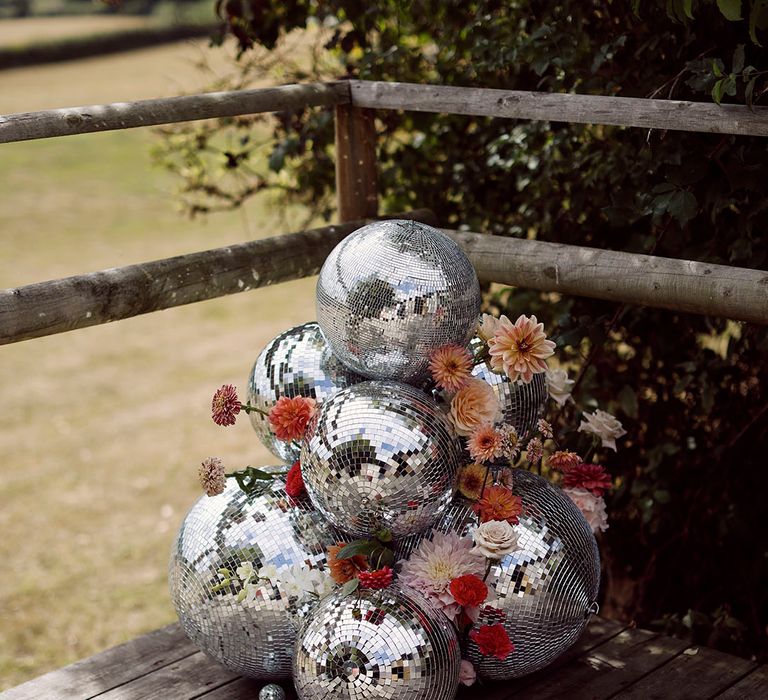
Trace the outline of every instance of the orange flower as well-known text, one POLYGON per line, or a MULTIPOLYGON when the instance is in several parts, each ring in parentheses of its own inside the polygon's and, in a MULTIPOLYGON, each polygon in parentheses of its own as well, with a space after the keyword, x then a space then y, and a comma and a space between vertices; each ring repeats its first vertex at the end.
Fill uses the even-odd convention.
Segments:
POLYGON ((328 547, 328 565, 330 570, 331 576, 335 582, 341 585, 356 577, 359 571, 365 571, 369 569, 367 559, 364 555, 356 555, 352 557, 343 559, 337 559, 338 552, 347 544, 343 542, 339 542, 336 546, 332 546, 328 547))
POLYGON ((462 468, 459 473, 458 486, 459 492, 465 497, 474 501, 478 500, 485 484, 488 479, 488 469, 480 464, 471 464, 462 468))
POLYGON ((470 353, 467 349, 455 344, 450 344, 439 348, 432 353, 429 365, 432 376, 438 386, 449 391, 455 391, 462 387, 471 376, 472 360, 470 353))
POLYGON ((472 434, 467 444, 468 449, 471 457, 478 462, 487 462, 499 458, 503 455, 503 441, 502 434, 492 426, 479 426, 472 434))
POLYGON ((470 436, 475 429, 483 425, 492 425, 498 416, 500 411, 499 402, 491 386, 481 379, 472 378, 456 393, 451 402, 450 417, 456 433, 462 436, 470 436))
POLYGON ((307 426, 317 410, 315 399, 300 396, 293 398, 281 397, 269 412, 268 419, 272 431, 279 440, 289 441, 299 439, 303 436, 307 426))
POLYGON ((567 450, 557 451, 549 457, 548 462, 549 466, 557 470, 565 472, 578 464, 582 464, 582 459, 578 454, 567 450))
POLYGON ((538 322, 535 316, 527 317, 521 314, 514 324, 504 315, 499 320, 496 333, 489 343, 490 360, 492 369, 505 372, 512 381, 521 380, 527 384, 533 379, 533 375, 547 370, 546 359, 554 354, 555 343, 547 339, 543 329, 543 324, 538 322))
POLYGON ((511 490, 503 486, 492 486, 485 489, 482 499, 472 507, 480 515, 481 523, 493 520, 506 521, 513 525, 518 522, 518 517, 522 511, 522 501, 520 497, 514 495, 511 490))

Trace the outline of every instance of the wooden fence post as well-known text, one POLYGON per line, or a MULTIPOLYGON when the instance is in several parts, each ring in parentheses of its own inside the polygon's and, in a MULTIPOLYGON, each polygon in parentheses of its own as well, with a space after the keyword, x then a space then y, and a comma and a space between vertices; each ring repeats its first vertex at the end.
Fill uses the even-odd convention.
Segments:
POLYGON ((346 104, 335 106, 336 183, 339 221, 343 222, 377 217, 378 211, 376 154, 376 137, 373 110, 358 108, 346 104))

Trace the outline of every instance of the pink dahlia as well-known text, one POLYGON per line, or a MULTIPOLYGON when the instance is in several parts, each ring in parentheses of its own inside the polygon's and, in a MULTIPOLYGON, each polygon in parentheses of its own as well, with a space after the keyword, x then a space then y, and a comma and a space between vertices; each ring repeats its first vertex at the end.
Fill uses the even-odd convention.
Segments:
POLYGON ((492 426, 488 425, 477 427, 468 441, 467 445, 470 455, 475 462, 481 463, 491 461, 500 458, 503 454, 503 441, 501 433, 492 426))
POLYGON ((547 339, 543 329, 543 324, 538 322, 535 316, 528 317, 521 315, 514 324, 504 315, 499 320, 496 333, 489 343, 489 350, 491 357, 491 366, 495 371, 504 371, 512 381, 521 380, 525 383, 530 383, 535 374, 547 371, 546 359, 554 354, 555 343, 547 339))
POLYGON ((610 476, 601 465, 580 463, 572 467, 565 473, 563 485, 567 488, 583 489, 588 491, 595 496, 599 497, 603 496, 604 492, 612 488, 612 481, 610 476))
POLYGON ((203 489, 209 497, 220 494, 225 490, 226 484, 225 470, 222 461, 217 457, 208 457, 202 462, 198 472, 199 481, 203 489))
POLYGON ((241 409, 241 404, 238 397, 236 389, 233 385, 227 384, 218 389, 214 394, 212 401, 212 418, 215 423, 221 426, 235 425, 237 415, 241 409))
POLYGON ((462 608, 456 601, 450 591, 450 584, 455 579, 468 574, 473 574, 481 578, 485 572, 485 559, 473 550, 473 542, 471 538, 462 538, 453 532, 446 533, 434 532, 431 540, 425 538, 407 560, 401 561, 400 579, 405 584, 420 591, 439 605, 450 619, 455 620, 462 608))
POLYGON ((543 446, 541 441, 538 437, 530 439, 526 447, 526 454, 528 462, 532 465, 539 463, 541 461, 543 453, 543 446))
POLYGON ((303 436, 310 421, 317 411, 315 399, 300 396, 292 398, 283 396, 279 399, 269 412, 268 419, 272 431, 279 440, 290 441, 298 439, 303 436))
POLYGON ((582 463, 582 458, 576 453, 566 450, 561 451, 557 451, 549 457, 548 462, 549 466, 560 471, 566 472, 578 464, 582 463))
POLYGON ((471 376, 472 364, 472 357, 467 349, 455 344, 450 344, 439 348, 431 354, 429 366, 433 379, 438 386, 449 391, 456 391, 463 386, 471 376))

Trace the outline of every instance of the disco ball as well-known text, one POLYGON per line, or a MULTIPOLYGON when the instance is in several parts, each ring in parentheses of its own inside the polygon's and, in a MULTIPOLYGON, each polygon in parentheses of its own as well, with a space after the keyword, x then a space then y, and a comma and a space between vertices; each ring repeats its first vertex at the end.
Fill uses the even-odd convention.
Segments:
POLYGON ((202 496, 185 517, 172 548, 169 566, 169 584, 172 601, 186 635, 203 651, 236 673, 254 678, 273 679, 289 677, 291 672, 292 651, 298 624, 315 607, 308 596, 299 597, 282 582, 259 581, 253 601, 238 601, 239 583, 223 586, 221 568, 234 573, 241 564, 249 561, 256 571, 266 565, 282 566, 301 565, 306 570, 321 570, 326 562, 326 547, 337 540, 337 536, 305 499, 299 502, 291 501, 285 494, 282 481, 277 480, 261 495, 247 496, 231 477, 223 494, 214 497, 202 496))
POLYGON ((433 350, 447 344, 466 345, 477 324, 481 299, 477 276, 467 256, 455 242, 436 229, 413 221, 391 220, 367 225, 349 235, 334 248, 322 267, 317 286, 317 316, 320 327, 338 359, 353 371, 371 379, 392 379, 416 384, 429 377, 428 361, 433 350))
POLYGON ((261 689, 258 696, 258 700, 286 700, 286 694, 281 686, 274 684, 268 684, 261 689))
MULTIPOLYGON (((474 377, 481 379, 491 386, 499 402, 502 414, 500 421, 514 426, 522 443, 533 433, 540 418, 544 415, 548 394, 544 373, 535 374, 531 382, 527 384, 510 380, 506 374, 497 374, 491 369, 490 362, 486 360, 475 365, 472 371, 474 377)), ((470 352, 476 354, 480 341, 476 337, 469 345, 470 352)))
MULTIPOLYGON (((257 357, 249 376, 247 401, 252 405, 268 412, 280 398, 302 396, 316 399, 319 403, 333 395, 337 391, 364 379, 346 369, 333 355, 316 322, 310 322, 285 331, 270 342, 257 357)), ((300 455, 300 443, 279 441, 270 428, 267 418, 259 413, 253 411, 249 416, 252 426, 264 445, 274 454, 287 463, 294 462, 300 455)))
POLYGON ((294 665, 294 682, 300 700, 401 700, 447 700, 457 693, 460 663, 460 648, 454 627, 442 613, 413 590, 391 586, 381 591, 361 590, 359 595, 343 596, 339 591, 325 599, 304 626, 297 641, 294 665))
POLYGON ((366 381, 340 391, 324 403, 308 428, 301 452, 302 473, 309 496, 317 508, 337 527, 353 537, 365 537, 382 528, 389 528, 395 536, 404 536, 429 528, 451 501, 460 464, 461 448, 444 416, 430 396, 409 385, 396 382, 366 381))

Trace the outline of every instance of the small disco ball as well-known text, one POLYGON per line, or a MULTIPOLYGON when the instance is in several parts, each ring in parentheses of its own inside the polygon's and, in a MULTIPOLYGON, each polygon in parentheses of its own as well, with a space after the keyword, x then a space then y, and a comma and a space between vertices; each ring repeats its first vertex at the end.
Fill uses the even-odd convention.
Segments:
POLYGON ((463 346, 469 341, 478 321, 481 298, 477 276, 467 256, 455 242, 435 228, 408 220, 391 220, 369 224, 352 233, 334 248, 322 267, 317 286, 317 316, 319 324, 336 357, 351 370, 371 379, 390 379, 417 384, 429 376, 428 362, 432 352, 443 345, 455 343, 463 346))
MULTIPOLYGON (((255 362, 249 376, 247 402, 268 412, 280 398, 302 396, 315 399, 320 403, 338 391, 364 379, 346 369, 333 355, 316 322, 311 322, 289 329, 272 340, 261 352, 255 362)), ((298 459, 301 447, 299 442, 286 442, 278 440, 270 428, 267 417, 253 411, 249 416, 252 426, 264 445, 275 455, 287 463, 291 463, 298 459)))
POLYGON ((286 700, 286 694, 283 688, 278 685, 270 683, 261 689, 258 696, 258 700, 286 700))
POLYGON ((309 426, 303 442, 301 461, 303 479, 312 502, 337 528, 356 538, 363 538, 383 528, 390 529, 395 537, 408 535, 429 528, 451 501, 460 464, 461 448, 444 416, 432 398, 412 386, 398 382, 366 381, 345 389, 326 400, 309 426))
POLYGON ((361 590, 358 595, 344 596, 338 592, 326 598, 316 609, 299 634, 293 670, 295 686, 300 700, 401 700, 444 700, 454 697, 457 691, 460 665, 460 648, 455 629, 444 615, 413 590, 392 586, 380 591, 361 590))
MULTIPOLYGON (((502 414, 500 421, 504 423, 514 425, 521 442, 531 435, 536 428, 538 420, 544 415, 548 394, 544 373, 535 374, 530 383, 512 382, 506 374, 497 374, 491 369, 490 362, 486 360, 475 365, 472 371, 474 377, 481 379, 491 386, 499 402, 502 414)), ((480 342, 477 338, 470 343, 469 348, 471 353, 476 353, 480 342)))
POLYGON ((260 581, 254 601, 238 601, 239 583, 222 587, 221 569, 227 569, 234 575, 241 563, 250 562, 256 571, 269 563, 278 568, 298 564, 308 570, 325 568, 327 547, 338 539, 317 511, 306 500, 292 501, 285 494, 282 481, 277 480, 260 495, 248 497, 230 477, 224 493, 213 497, 202 496, 186 515, 172 548, 169 566, 169 584, 172 601, 185 633, 200 649, 235 673, 259 679, 288 678, 291 672, 292 650, 300 620, 312 611, 312 603, 288 594, 280 582, 260 581))

